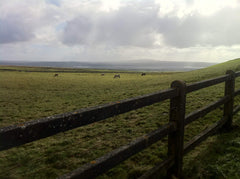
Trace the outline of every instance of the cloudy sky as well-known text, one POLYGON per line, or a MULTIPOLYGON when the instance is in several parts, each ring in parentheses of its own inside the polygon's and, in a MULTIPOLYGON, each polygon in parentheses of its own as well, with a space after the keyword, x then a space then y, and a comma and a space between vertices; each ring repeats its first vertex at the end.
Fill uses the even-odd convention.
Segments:
POLYGON ((122 61, 144 59, 150 59, 166 61, 190 61, 221 62, 240 57, 240 0, 0 0, 0 60, 9 61, 102 61, 122 61))

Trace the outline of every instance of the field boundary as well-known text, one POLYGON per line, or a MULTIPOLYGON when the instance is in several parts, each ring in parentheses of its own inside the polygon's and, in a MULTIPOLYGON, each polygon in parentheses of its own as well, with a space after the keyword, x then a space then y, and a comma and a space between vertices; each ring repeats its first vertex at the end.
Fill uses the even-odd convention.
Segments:
POLYGON ((66 131, 96 122, 121 114, 160 102, 165 100, 170 99, 170 107, 169 122, 154 131, 136 139, 130 143, 115 150, 71 172, 60 177, 61 178, 93 178, 100 175, 132 156, 160 140, 168 135, 168 150, 167 159, 163 161, 139 178, 151 178, 159 174, 161 170, 166 171, 168 178, 176 177, 177 178, 182 178, 183 156, 192 150, 209 136, 220 130, 231 131, 233 115, 240 111, 240 105, 233 108, 234 101, 234 97, 240 94, 240 89, 235 90, 235 79, 240 76, 240 72, 236 72, 228 70, 225 75, 187 85, 184 81, 177 80, 172 82, 170 88, 153 93, 111 103, 94 107, 82 109, 76 111, 48 117, 41 119, 27 122, 2 128, 0 130, 0 151, 5 150, 47 137, 66 131), (206 106, 187 115, 185 113, 186 97, 188 93, 218 84, 225 82, 225 89, 224 96, 216 101, 206 106), (186 144, 184 145, 184 127, 199 118, 220 107, 222 105, 224 105, 222 118, 196 136, 186 144))
MULTIPOLYGON (((44 69, 46 70, 31 70, 37 67, 31 66, 16 66, 14 67, 28 68, 26 69, 18 69, 4 68, 2 69, 0 68, 0 71, 5 72, 24 72, 28 73, 29 72, 50 73, 106 73, 104 74, 112 73, 127 73, 138 74, 143 71, 148 71, 148 73, 156 73, 156 71, 147 70, 141 69, 137 70, 133 70, 115 69, 110 69, 92 68, 85 68, 87 69, 81 68, 71 68, 51 67, 39 67, 44 69)), ((9 67, 10 66, 6 66, 0 65, 0 67, 9 67)), ((165 74, 171 73, 173 72, 170 72, 166 71, 165 74)), ((183 73, 181 72, 177 72, 177 71, 173 73, 183 73)))

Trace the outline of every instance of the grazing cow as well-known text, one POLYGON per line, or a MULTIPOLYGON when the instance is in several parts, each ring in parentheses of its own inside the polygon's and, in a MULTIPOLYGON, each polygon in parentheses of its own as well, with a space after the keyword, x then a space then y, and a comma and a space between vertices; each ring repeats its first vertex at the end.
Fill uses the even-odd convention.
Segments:
POLYGON ((120 78, 120 74, 116 74, 116 76, 115 74, 113 78, 120 78))
POLYGON ((101 76, 104 76, 106 74, 102 73, 101 76))
POLYGON ((147 73, 142 73, 141 76, 145 76, 146 74, 147 73))
POLYGON ((54 77, 58 77, 58 74, 55 74, 54 77))

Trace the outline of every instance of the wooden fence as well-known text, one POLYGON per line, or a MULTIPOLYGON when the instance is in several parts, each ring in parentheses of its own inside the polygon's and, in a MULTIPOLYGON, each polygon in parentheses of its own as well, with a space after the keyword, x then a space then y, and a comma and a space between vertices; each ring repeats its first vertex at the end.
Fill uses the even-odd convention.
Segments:
POLYGON ((159 102, 170 99, 170 111, 169 122, 158 129, 135 140, 129 144, 121 147, 97 159, 93 162, 85 165, 59 178, 93 178, 100 175, 137 153, 160 140, 164 137, 168 136, 168 158, 139 178, 153 178, 159 171, 163 170, 167 171, 167 177, 170 178, 174 177, 181 178, 182 174, 183 155, 189 152, 201 142, 214 133, 219 129, 224 129, 228 130, 231 128, 233 115, 240 111, 240 105, 233 109, 234 97, 240 94, 240 89, 235 91, 235 78, 240 77, 240 72, 235 73, 229 70, 225 75, 215 78, 187 85, 182 81, 174 81, 169 89, 121 101, 95 107, 83 109, 76 111, 53 116, 20 124, 2 128, 0 130, 0 151, 24 144, 62 132, 99 121, 104 119, 159 102), (204 107, 185 116, 185 111, 186 95, 191 92, 217 84, 225 82, 225 95, 220 99, 204 107), (196 136, 186 144, 184 146, 184 130, 185 126, 221 106, 224 105, 223 118, 196 136))

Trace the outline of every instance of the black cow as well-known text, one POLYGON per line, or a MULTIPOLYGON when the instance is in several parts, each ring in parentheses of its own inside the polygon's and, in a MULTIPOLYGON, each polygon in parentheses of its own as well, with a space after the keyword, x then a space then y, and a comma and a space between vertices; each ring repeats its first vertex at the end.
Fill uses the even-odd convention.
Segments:
POLYGON ((120 78, 120 74, 116 74, 116 76, 115 74, 113 78, 120 78))

